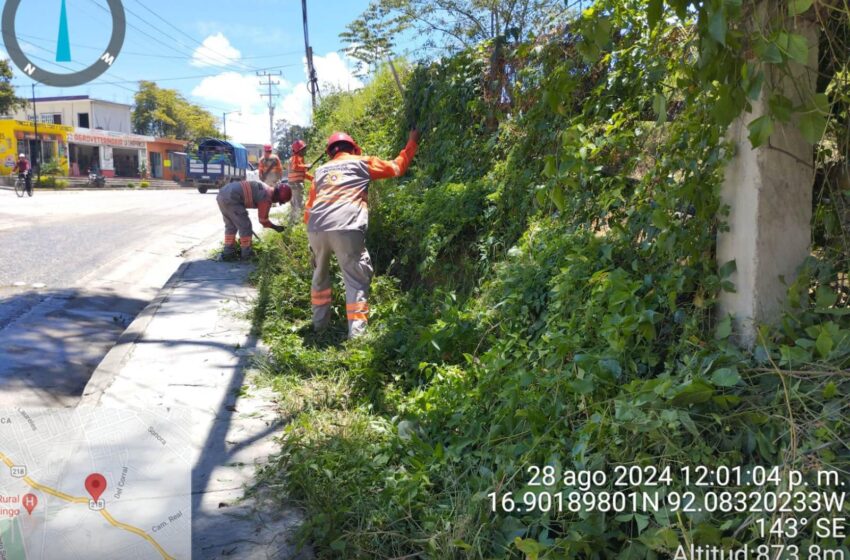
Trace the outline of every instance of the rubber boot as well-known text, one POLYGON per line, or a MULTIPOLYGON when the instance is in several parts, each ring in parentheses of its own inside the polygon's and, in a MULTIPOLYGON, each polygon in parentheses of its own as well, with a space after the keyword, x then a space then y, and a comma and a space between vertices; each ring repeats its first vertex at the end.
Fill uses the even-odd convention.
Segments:
POLYGON ((248 247, 242 247, 241 250, 241 259, 244 260, 248 260, 250 259, 255 255, 251 246, 246 246, 248 247))
POLYGON ((225 245, 223 250, 221 254, 221 259, 227 261, 234 260, 237 258, 237 254, 236 250, 235 245, 225 245))

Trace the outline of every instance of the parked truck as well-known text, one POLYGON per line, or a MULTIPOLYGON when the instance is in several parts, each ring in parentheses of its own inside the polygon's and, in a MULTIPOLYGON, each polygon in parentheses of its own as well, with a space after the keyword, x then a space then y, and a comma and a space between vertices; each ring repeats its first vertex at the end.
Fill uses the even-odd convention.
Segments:
POLYGON ((187 158, 188 164, 185 185, 195 187, 202 195, 212 188, 217 189, 233 181, 244 180, 257 180, 258 174, 248 160, 248 153, 245 147, 238 143, 212 138, 205 138, 199 141, 196 152, 189 154, 187 158))

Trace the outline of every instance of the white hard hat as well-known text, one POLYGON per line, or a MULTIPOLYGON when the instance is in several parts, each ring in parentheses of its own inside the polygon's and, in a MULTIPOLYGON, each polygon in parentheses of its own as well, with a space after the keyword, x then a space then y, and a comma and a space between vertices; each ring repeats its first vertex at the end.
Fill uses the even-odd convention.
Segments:
POLYGON ((20 153, 19 156, 19 158, 23 158, 27 156, 23 153, 20 153))

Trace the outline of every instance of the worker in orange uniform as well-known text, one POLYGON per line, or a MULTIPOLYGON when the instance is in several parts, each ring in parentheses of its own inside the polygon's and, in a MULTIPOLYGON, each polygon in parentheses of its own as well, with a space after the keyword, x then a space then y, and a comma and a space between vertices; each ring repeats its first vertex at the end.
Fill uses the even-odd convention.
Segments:
POLYGON ((283 226, 272 223, 269 218, 269 213, 273 203, 284 204, 291 199, 291 191, 286 183, 282 182, 274 188, 258 181, 234 181, 221 188, 218 193, 217 200, 225 225, 225 243, 222 258, 226 260, 236 257, 235 240, 238 231, 241 250, 241 258, 248 258, 253 255, 252 244, 253 229, 251 221, 248 215, 247 209, 257 208, 259 221, 263 227, 273 229, 279 232, 284 230, 283 226))
POLYGON ((278 185, 283 176, 283 168, 279 157, 272 152, 272 145, 266 144, 264 147, 264 157, 259 160, 259 179, 267 185, 278 185))
POLYGON ((365 245, 365 239, 368 222, 368 188, 371 180, 399 177, 405 173, 418 148, 419 132, 415 129, 410 132, 406 146, 392 162, 361 155, 361 149, 347 133, 337 132, 331 135, 327 143, 326 152, 331 159, 317 169, 306 214, 308 238, 314 265, 311 296, 313 313, 313 325, 316 330, 323 330, 330 322, 331 298, 330 256, 335 254, 342 270, 346 289, 346 304, 349 339, 365 333, 369 314, 368 297, 373 270, 370 257, 365 245))
POLYGON ((308 145, 302 140, 298 139, 291 146, 293 154, 289 161, 288 182, 292 192, 290 219, 290 224, 295 225, 304 211, 304 180, 313 181, 313 176, 307 172, 308 168, 304 160, 304 156, 308 145))

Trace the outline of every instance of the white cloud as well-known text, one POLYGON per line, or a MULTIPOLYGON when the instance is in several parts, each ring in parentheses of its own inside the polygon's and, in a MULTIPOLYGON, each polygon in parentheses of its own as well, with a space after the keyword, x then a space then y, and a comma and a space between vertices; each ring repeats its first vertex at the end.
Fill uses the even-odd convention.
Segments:
POLYGON ((281 117, 292 124, 303 126, 309 125, 311 120, 312 106, 311 95, 307 88, 306 82, 301 82, 294 87, 292 91, 283 98, 281 105, 281 117))
POLYGON ((230 41, 220 32, 205 38, 201 46, 194 51, 192 60, 190 62, 193 66, 200 67, 217 66, 219 67, 231 65, 240 60, 241 56, 241 52, 231 45, 230 41))
POLYGON ((192 95, 211 101, 221 102, 237 106, 242 109, 248 110, 255 105, 263 103, 263 99, 260 95, 258 78, 253 74, 241 74, 237 72, 230 71, 204 78, 192 91, 192 95))
MULTIPOLYGON (((267 100, 261 96, 259 78, 254 74, 243 74, 236 72, 224 72, 217 75, 205 78, 191 91, 192 95, 207 102, 218 104, 240 113, 227 114, 227 132, 228 138, 245 143, 268 143, 270 135, 267 100)), ((289 84, 282 79, 279 87, 288 88, 289 84)), ((213 111, 217 118, 221 119, 222 113, 218 111, 213 111)))
POLYGON ((270 141, 269 117, 267 106, 264 111, 260 110, 256 110, 234 115, 228 115, 227 120, 227 130, 228 138, 241 143, 266 144, 270 141))
MULTIPOLYGON (((192 90, 192 95, 205 101, 238 110, 242 113, 227 115, 227 129, 228 137, 243 143, 267 143, 269 139, 269 118, 266 98, 261 97, 262 89, 256 74, 231 71, 205 78, 192 90)), ((363 86, 363 82, 352 74, 353 62, 340 57, 335 51, 323 56, 313 56, 322 92, 327 93, 337 90, 354 90, 363 86)), ((304 80, 293 86, 281 79, 280 90, 286 92, 275 107, 275 121, 282 118, 293 124, 305 126, 310 124, 312 111, 311 96, 304 80)), ((306 77, 306 61, 304 74, 306 77)))
POLYGON ((364 84, 360 79, 353 75, 352 71, 348 66, 353 66, 353 62, 346 56, 344 61, 336 51, 323 56, 314 56, 314 63, 322 91, 339 90, 352 90, 361 88, 364 84))
MULTIPOLYGON (((363 82, 352 73, 354 62, 347 57, 343 58, 337 52, 331 52, 324 56, 313 56, 321 93, 343 90, 354 90, 363 87, 363 82)), ((294 124, 305 126, 310 124, 312 109, 311 97, 305 81, 297 84, 289 94, 284 97, 281 105, 282 113, 281 117, 294 124)), ((304 72, 306 76, 306 60, 304 60, 304 72)))

